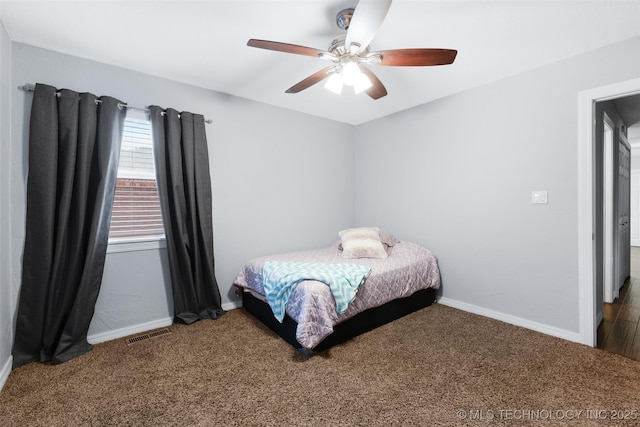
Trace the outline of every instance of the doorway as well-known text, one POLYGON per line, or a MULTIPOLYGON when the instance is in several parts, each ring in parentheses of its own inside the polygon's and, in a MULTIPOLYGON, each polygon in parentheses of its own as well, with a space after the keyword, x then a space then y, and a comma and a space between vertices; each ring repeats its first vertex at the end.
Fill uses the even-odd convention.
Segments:
MULTIPOLYGON (((602 303, 613 303, 619 296, 619 291, 630 274, 630 251, 631 241, 630 237, 631 149, 626 136, 628 125, 634 123, 627 120, 640 120, 632 115, 626 114, 625 107, 620 101, 629 97, 596 102, 595 151, 596 163, 602 162, 602 168, 595 167, 594 172, 596 179, 595 191, 596 195, 595 204, 601 206, 602 211, 596 210, 596 228, 595 232, 596 256, 596 293, 602 292, 602 297, 597 299, 598 319, 602 320, 602 303)), ((640 96, 630 96, 640 105, 640 96)))
POLYGON ((603 291, 602 283, 603 273, 602 252, 604 246, 602 236, 603 221, 602 188, 602 158, 597 156, 596 145, 596 103, 599 102, 640 95, 640 78, 578 93, 578 275, 580 310, 580 336, 583 343, 593 347, 597 345, 597 328, 600 319, 597 314, 602 311, 603 291), (596 191, 599 185, 601 190, 596 191), (600 176, 600 181, 595 179, 600 176))
MULTIPOLYGON (((617 120, 622 121, 618 161, 620 165, 620 174, 625 176, 620 191, 626 199, 618 201, 623 203, 628 216, 622 217, 619 229, 623 232, 619 250, 628 249, 629 253, 622 253, 619 264, 615 266, 628 277, 619 293, 608 295, 606 285, 603 308, 603 318, 598 329, 597 346, 605 350, 640 360, 640 331, 637 327, 640 323, 640 174, 640 113, 629 113, 628 109, 640 111, 640 94, 608 101, 615 107, 615 113, 620 115, 617 120), (629 167, 625 169, 625 161, 630 161, 629 167)), ((605 151, 607 140, 607 127, 605 122, 605 151)), ((611 118, 605 117, 605 121, 612 122, 611 118)), ((615 139, 615 123, 613 134, 615 139)), ((608 261, 605 255, 604 263, 608 261)), ((619 280, 624 280, 620 274, 619 280)))

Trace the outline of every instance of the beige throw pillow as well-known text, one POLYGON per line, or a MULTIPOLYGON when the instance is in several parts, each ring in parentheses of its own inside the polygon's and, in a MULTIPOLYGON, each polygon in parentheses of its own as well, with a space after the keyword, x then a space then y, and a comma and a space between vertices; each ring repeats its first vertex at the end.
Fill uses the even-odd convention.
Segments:
POLYGON ((342 256, 345 258, 387 258, 388 256, 380 239, 379 231, 379 227, 360 227, 342 230, 338 233, 341 240, 342 248, 342 256))

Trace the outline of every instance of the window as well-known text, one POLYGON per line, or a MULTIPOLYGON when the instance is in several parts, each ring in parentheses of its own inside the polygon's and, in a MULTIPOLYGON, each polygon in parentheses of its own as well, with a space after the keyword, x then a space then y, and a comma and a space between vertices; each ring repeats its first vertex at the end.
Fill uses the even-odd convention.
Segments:
MULTIPOLYGON (((129 109, 125 121, 116 186, 114 203, 110 227, 109 242, 110 246, 115 244, 156 241, 164 239, 164 231, 156 182, 151 131, 151 124, 145 115, 129 109)), ((123 249, 121 250, 131 250, 135 248, 123 249)), ((110 252, 116 251, 111 248, 110 252)))

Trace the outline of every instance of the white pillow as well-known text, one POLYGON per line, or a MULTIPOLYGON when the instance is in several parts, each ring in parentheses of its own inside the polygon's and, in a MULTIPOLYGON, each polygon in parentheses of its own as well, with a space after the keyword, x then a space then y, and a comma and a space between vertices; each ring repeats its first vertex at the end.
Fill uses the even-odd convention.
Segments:
POLYGON ((347 258, 387 258, 388 255, 380 239, 378 227, 361 227, 342 230, 338 233, 341 240, 342 248, 342 257, 347 258))

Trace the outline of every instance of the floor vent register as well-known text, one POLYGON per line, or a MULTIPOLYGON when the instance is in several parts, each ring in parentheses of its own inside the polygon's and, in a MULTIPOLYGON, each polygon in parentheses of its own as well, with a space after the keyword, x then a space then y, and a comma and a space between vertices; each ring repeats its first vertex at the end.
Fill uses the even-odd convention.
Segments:
POLYGON ((139 342, 166 335, 172 333, 168 328, 151 331, 143 334, 128 338, 126 340, 127 345, 130 346, 139 342))

